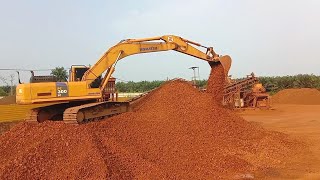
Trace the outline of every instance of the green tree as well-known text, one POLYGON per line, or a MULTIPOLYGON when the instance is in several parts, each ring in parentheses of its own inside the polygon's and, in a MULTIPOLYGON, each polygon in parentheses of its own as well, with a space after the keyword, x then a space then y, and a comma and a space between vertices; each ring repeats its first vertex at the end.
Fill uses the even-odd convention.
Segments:
POLYGON ((0 96, 7 96, 9 94, 6 92, 5 91, 3 88, 4 87, 0 87, 0 96))
POLYGON ((318 77, 312 74, 310 75, 304 74, 300 74, 295 76, 295 80, 294 83, 296 87, 301 88, 317 88, 319 79, 318 78, 318 77))
POLYGON ((63 82, 67 81, 68 75, 66 68, 65 70, 64 67, 57 67, 51 71, 51 75, 55 76, 57 79, 57 81, 62 82, 63 82))

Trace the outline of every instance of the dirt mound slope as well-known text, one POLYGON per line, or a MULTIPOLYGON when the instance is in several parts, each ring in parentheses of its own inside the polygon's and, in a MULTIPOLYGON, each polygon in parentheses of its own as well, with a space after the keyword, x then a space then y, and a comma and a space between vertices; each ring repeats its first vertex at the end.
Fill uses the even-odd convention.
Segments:
POLYGON ((302 89, 287 89, 280 91, 273 96, 272 97, 272 101, 273 103, 284 104, 296 104, 311 105, 315 105, 320 104, 320 91, 316 90, 318 89, 304 88, 300 88, 302 89))
POLYGON ((2 97, 4 98, 0 99, 0 105, 15 104, 16 102, 16 97, 14 96, 5 96, 7 97, 2 97))
MULTIPOLYGON (((40 124, 32 124, 22 123, 0 136, 0 179, 75 179, 80 178, 103 179, 231 179, 237 177, 253 177, 257 178, 274 176, 281 177, 280 169, 285 169, 303 161, 292 161, 307 151, 304 145, 284 134, 266 130, 256 125, 246 121, 229 110, 222 108, 216 99, 220 97, 218 89, 223 89, 223 84, 217 83, 225 81, 217 78, 209 79, 209 83, 214 82, 211 93, 202 93, 184 81, 173 81, 165 84, 149 96, 132 112, 125 113, 99 122, 90 123, 83 125, 68 125, 61 122, 47 122, 40 124)), ((214 75, 220 71, 213 71, 210 76, 214 75)))
POLYGON ((9 130, 11 129, 9 128, 11 128, 18 123, 20 122, 0 122, 0 135, 5 132, 9 130))

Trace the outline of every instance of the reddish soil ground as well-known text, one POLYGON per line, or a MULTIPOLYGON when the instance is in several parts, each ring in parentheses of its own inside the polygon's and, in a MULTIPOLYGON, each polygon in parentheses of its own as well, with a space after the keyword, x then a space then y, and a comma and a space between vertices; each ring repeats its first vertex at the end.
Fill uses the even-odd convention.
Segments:
MULTIPOLYGON (((304 171, 307 173, 300 174, 303 173, 298 171, 296 172, 293 171, 290 173, 300 175, 299 179, 320 179, 320 137, 320 105, 305 105, 283 104, 274 104, 274 110, 264 111, 248 111, 240 113, 242 117, 248 121, 255 122, 269 130, 273 130, 285 133, 299 140, 304 142, 309 146, 310 152, 314 158, 311 160, 309 165, 307 166, 301 162, 295 167, 299 170, 303 170, 307 168, 313 169, 309 171, 304 171)), ((299 158, 305 158, 307 159, 310 154, 301 154, 299 158)), ((284 169, 281 171, 285 172, 289 169, 284 169)), ((296 156, 290 157, 294 160, 296 156)), ((289 167, 291 170, 296 168, 289 167)))
POLYGON ((15 104, 16 102, 16 97, 14 96, 5 96, 7 97, 2 97, 4 98, 0 99, 0 105, 15 104))

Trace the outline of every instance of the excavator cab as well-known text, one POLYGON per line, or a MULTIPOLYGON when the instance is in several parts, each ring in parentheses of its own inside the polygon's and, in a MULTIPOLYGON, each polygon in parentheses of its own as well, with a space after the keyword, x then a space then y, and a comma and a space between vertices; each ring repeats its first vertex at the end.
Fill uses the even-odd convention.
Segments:
POLYGON ((87 66, 81 65, 72 65, 69 72, 69 82, 80 81, 81 81, 82 78, 84 74, 89 68, 87 66))
MULTIPOLYGON (((84 76, 85 72, 89 70, 91 68, 84 65, 72 65, 69 72, 69 82, 81 81, 83 76, 84 76)), ((99 88, 100 85, 102 81, 102 78, 100 74, 93 82, 92 82, 90 87, 93 88, 99 88)))

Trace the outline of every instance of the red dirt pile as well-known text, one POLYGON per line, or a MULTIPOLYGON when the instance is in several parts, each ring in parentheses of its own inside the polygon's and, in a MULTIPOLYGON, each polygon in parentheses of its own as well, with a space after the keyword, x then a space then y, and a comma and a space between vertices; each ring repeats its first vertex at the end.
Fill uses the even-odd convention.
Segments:
POLYGON ((1 164, 0 169, 1 175, 1 179, 59 179, 82 178, 89 178, 97 179, 105 176, 106 167, 98 150, 94 145, 92 136, 93 134, 86 129, 80 126, 68 126, 61 122, 47 122, 42 124, 36 125, 25 123, 18 124, 12 129, 0 137, 1 144, 0 148, 1 156, 1 164), (96 168, 100 166, 102 168, 96 168))
POLYGON ((5 96, 7 97, 2 97, 4 98, 0 99, 0 105, 2 105, 15 104, 16 102, 16 97, 14 96, 5 96))
MULTIPOLYGON (((293 167, 296 162, 291 159, 305 153, 303 145, 284 134, 268 131, 254 124, 248 122, 236 115, 232 111, 222 108, 214 99, 220 96, 207 93, 202 93, 186 82, 176 80, 165 84, 147 97, 134 111, 115 116, 104 121, 85 124, 80 126, 64 124, 60 122, 47 122, 35 125, 24 123, 19 124, 8 132, 0 136, 0 179, 75 179, 79 178, 104 179, 228 179, 245 177, 266 178, 274 176, 281 177, 279 170, 286 168, 288 164, 293 167)), ((218 83, 212 88, 220 88, 218 83)), ((223 91, 210 91, 218 94, 223 91)), ((300 166, 303 161, 299 160, 300 166)))
POLYGON ((273 96, 272 97, 272 101, 273 103, 284 104, 294 104, 313 105, 319 105, 320 103, 320 91, 316 90, 318 89, 304 88, 300 88, 302 89, 287 89, 280 91, 273 96))

